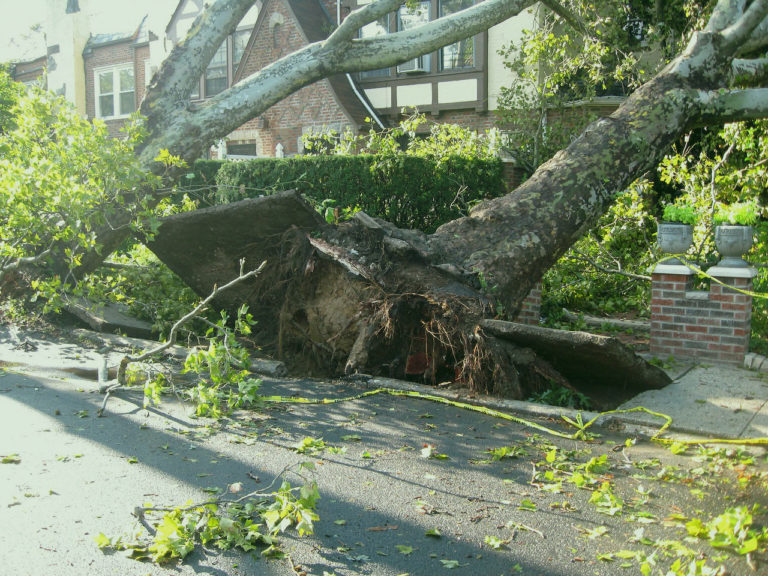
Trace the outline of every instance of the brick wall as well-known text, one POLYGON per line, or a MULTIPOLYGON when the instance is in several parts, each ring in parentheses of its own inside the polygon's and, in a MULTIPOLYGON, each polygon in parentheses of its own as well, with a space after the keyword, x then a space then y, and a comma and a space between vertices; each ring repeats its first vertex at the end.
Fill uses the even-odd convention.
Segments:
POLYGON ((26 62, 19 62, 13 65, 12 70, 12 76, 15 81, 27 83, 36 81, 42 78, 43 73, 47 65, 47 57, 42 57, 26 62))
POLYGON ((517 188, 523 181, 525 171, 520 168, 518 168, 515 162, 511 160, 503 160, 503 176, 505 187, 508 192, 517 188))
POLYGON ((542 297, 542 284, 540 280, 531 290, 526 298, 523 302, 520 311, 515 319, 515 322, 531 325, 538 325, 540 320, 540 313, 542 297))
MULTIPOLYGON (((752 297, 713 281, 709 291, 692 291, 693 276, 688 268, 674 266, 682 269, 678 272, 654 272, 652 276, 651 327, 650 353, 659 358, 673 357, 684 359, 706 360, 721 363, 741 365, 748 350, 749 344, 752 304, 752 297)), ((730 277, 726 275, 718 275, 718 279, 732 287, 748 291, 753 287, 751 278, 730 277)))
MULTIPOLYGON (((299 139, 305 129, 321 130, 327 127, 339 129, 343 126, 354 126, 352 121, 337 100, 328 80, 321 80, 296 92, 273 106, 261 116, 243 125, 240 130, 256 129, 259 133, 260 154, 274 156, 276 144, 281 143, 286 156, 299 152, 299 139)), ((282 57, 306 45, 306 41, 290 10, 284 2, 273 2, 268 5, 269 12, 263 15, 263 27, 257 36, 244 64, 242 77, 247 77, 282 57)), ((335 6, 332 14, 335 19, 335 6)))

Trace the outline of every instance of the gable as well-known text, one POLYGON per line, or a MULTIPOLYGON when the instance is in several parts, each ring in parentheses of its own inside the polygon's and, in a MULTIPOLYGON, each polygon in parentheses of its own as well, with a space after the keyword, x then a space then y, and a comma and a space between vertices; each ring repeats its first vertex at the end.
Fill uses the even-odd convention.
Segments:
MULTIPOLYGON (((262 8, 234 80, 236 82, 253 74, 283 57, 311 43, 325 40, 333 28, 331 16, 320 0, 266 0, 262 8)), ((368 108, 373 109, 362 91, 356 87, 355 82, 347 74, 339 74, 320 81, 328 84, 331 93, 336 103, 356 126, 362 126, 372 113, 368 108)))

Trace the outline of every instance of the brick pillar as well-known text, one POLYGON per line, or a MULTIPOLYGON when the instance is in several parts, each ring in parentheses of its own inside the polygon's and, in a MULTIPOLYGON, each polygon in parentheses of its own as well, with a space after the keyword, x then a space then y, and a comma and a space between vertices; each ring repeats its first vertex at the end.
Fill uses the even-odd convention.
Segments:
MULTIPOLYGON (((751 297, 712 281, 711 291, 692 291, 693 272, 685 266, 660 264, 655 267, 652 277, 650 352, 656 357, 665 358, 671 356, 682 359, 702 360, 728 364, 741 365, 748 350, 751 322, 751 297)), ((709 270, 709 274, 724 283, 742 290, 750 290, 756 271, 751 268, 727 268, 715 267, 709 270)))
POLYGON ((505 158, 502 163, 503 169, 503 177, 505 186, 507 191, 511 191, 517 188, 522 183, 524 171, 518 168, 515 161, 505 158))
POLYGON ((686 337, 686 294, 692 290, 693 272, 685 266, 677 265, 659 264, 654 268, 652 276, 650 351, 653 356, 660 358, 666 358, 670 356, 685 356, 687 352, 682 346, 682 342, 686 337))
POLYGON ((540 314, 542 294, 542 284, 540 280, 533 287, 523 302, 520 310, 514 322, 531 325, 538 325, 540 320, 540 314))
POLYGON ((753 279, 757 273, 754 268, 728 268, 718 266, 708 269, 709 274, 726 286, 713 281, 710 290, 710 300, 720 303, 720 311, 713 320, 709 333, 719 336, 719 341, 710 345, 710 350, 717 359, 723 362, 742 365, 748 351, 751 331, 752 297, 737 290, 751 292, 753 285, 753 279), (719 319, 719 325, 715 325, 714 319, 719 319))

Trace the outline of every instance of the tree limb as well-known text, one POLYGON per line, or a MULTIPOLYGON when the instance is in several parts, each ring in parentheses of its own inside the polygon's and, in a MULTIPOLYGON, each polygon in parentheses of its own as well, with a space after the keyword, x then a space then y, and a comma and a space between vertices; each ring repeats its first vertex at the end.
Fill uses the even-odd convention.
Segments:
POLYGON ((201 12, 194 21, 185 39, 175 45, 155 76, 141 105, 141 112, 148 118, 152 116, 152 103, 165 99, 186 105, 189 99, 189 95, 205 69, 221 45, 253 5, 256 0, 217 0, 201 12), (190 62, 197 68, 196 73, 190 74, 190 62))
POLYGON ((731 51, 735 52, 739 46, 745 42, 751 37, 753 32, 763 21, 768 15, 768 0, 755 0, 735 23, 722 30, 721 34, 725 42, 723 48, 727 51, 731 51))
POLYGON ((715 124, 764 118, 768 117, 768 88, 752 88, 741 90, 719 91, 699 91, 696 100, 700 107, 700 111, 696 118, 696 124, 715 124))
POLYGON ((706 27, 705 30, 711 32, 720 32, 737 21, 743 13, 745 4, 745 0, 719 0, 714 8, 706 27))
POLYGON ((364 26, 391 12, 397 10, 401 5, 405 3, 405 0, 378 0, 359 9, 351 13, 344 19, 340 25, 329 37, 325 42, 326 48, 331 48, 340 44, 348 42, 357 36, 358 31, 364 26))
POLYGON ((767 46, 768 46, 768 16, 754 29, 749 39, 746 40, 739 48, 737 54, 749 54, 767 46))
POLYGON ((477 34, 519 13, 524 9, 534 4, 534 0, 485 0, 469 8, 424 24, 418 27, 378 37, 354 40, 339 54, 337 64, 340 68, 335 71, 348 72, 384 67, 401 63, 415 57, 477 34))
POLYGON ((581 18, 563 4, 554 0, 541 0, 541 4, 545 6, 551 11, 559 16, 572 28, 587 37, 595 37, 593 31, 587 27, 581 18))
POLYGON ((51 245, 44 251, 34 256, 24 257, 20 257, 8 264, 4 265, 0 269, 0 280, 1 282, 7 272, 18 269, 22 267, 36 264, 51 254, 53 242, 51 245))
POLYGON ((646 282, 650 282, 651 278, 650 276, 631 273, 620 269, 612 269, 604 267, 595 260, 589 257, 582 252, 577 250, 572 251, 579 256, 568 255, 567 258, 571 260, 583 262, 591 266, 601 273, 620 275, 635 280, 646 282))

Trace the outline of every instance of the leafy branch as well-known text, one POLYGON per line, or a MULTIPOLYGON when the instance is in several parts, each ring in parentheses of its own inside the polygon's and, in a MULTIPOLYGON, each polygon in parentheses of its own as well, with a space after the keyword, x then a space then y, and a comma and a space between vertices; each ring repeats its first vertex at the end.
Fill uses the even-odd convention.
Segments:
POLYGON ((127 371, 129 364, 143 362, 163 352, 175 344, 178 332, 184 324, 203 313, 214 298, 223 291, 227 290, 249 278, 258 276, 263 270, 266 265, 266 260, 257 268, 245 273, 245 259, 240 259, 240 270, 238 276, 221 286, 215 285, 209 295, 205 298, 192 310, 186 314, 173 325, 165 342, 139 355, 125 355, 119 364, 116 383, 106 388, 102 405, 98 412, 98 416, 102 416, 111 393, 127 384, 127 371))
MULTIPOLYGON (((247 552, 264 546, 262 554, 269 556, 282 556, 277 539, 285 531, 293 528, 300 536, 313 534, 315 520, 320 519, 315 511, 319 495, 315 481, 305 481, 304 486, 294 487, 283 477, 289 468, 285 468, 265 491, 253 492, 236 499, 218 498, 181 507, 162 507, 147 505, 135 508, 134 513, 151 532, 151 536, 126 542, 120 537, 111 538, 101 533, 94 539, 101 549, 129 551, 132 558, 139 560, 149 560, 158 564, 184 560, 198 545, 227 549, 237 548, 247 552), (277 491, 268 491, 281 477, 283 481, 277 491), (153 516, 156 512, 164 513, 160 517, 153 516)), ((243 490, 240 482, 229 486, 229 493, 243 490)), ((312 463, 301 463, 298 468, 314 469, 312 463)))

